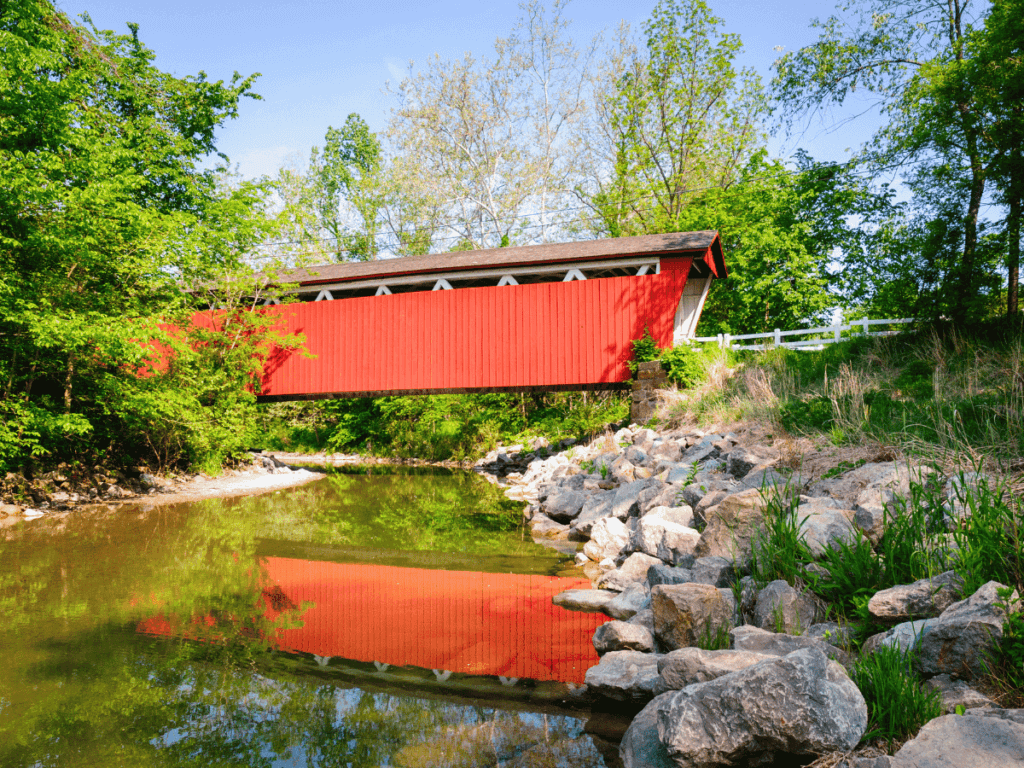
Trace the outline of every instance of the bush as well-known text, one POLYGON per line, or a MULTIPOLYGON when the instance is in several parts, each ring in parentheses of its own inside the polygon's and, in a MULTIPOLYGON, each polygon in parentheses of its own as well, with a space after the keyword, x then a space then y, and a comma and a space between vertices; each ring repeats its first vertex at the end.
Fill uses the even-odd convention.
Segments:
POLYGON ((669 380, 681 387, 686 388, 694 387, 705 382, 707 377, 710 349, 706 353, 703 347, 683 344, 667 350, 661 356, 662 364, 668 374, 669 380))

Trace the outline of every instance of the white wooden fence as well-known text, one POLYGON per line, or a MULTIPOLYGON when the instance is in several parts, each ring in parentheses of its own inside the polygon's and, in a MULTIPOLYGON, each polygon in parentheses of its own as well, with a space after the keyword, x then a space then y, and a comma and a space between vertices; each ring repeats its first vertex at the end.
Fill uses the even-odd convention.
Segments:
POLYGON ((732 335, 728 334, 706 337, 696 337, 688 340, 698 342, 718 342, 721 347, 739 350, 755 350, 762 351, 773 346, 790 348, 821 349, 823 345, 842 341, 841 333, 848 332, 850 336, 862 335, 869 336, 886 336, 900 332, 896 330, 870 331, 870 327, 875 326, 905 324, 914 322, 913 318, 893 319, 864 319, 845 324, 841 323, 831 326, 797 330, 782 331, 778 329, 768 333, 732 335), (761 344, 745 345, 737 345, 736 341, 766 339, 761 344), (800 340, 782 341, 785 337, 815 335, 820 337, 800 340), (821 334, 831 334, 822 339, 821 334))

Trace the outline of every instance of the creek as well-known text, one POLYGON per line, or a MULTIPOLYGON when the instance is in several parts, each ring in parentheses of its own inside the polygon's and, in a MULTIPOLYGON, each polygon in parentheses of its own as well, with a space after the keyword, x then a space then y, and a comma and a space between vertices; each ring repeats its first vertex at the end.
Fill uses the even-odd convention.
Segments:
POLYGON ((552 605, 551 596, 569 587, 590 587, 563 554, 533 542, 521 526, 521 508, 473 473, 451 470, 376 466, 329 471, 321 481, 262 495, 163 505, 124 505, 21 522, 0 532, 0 766, 499 766, 503 768, 613 766, 629 713, 594 712, 580 694, 584 671, 598 660, 589 641, 604 616, 571 612, 552 605))

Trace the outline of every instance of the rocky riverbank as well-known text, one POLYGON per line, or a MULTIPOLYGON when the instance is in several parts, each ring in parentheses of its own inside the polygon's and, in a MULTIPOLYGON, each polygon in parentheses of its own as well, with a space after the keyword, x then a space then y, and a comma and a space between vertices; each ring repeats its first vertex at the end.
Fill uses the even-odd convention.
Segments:
POLYGON ((603 612, 614 618, 596 631, 593 642, 602 660, 585 677, 591 693, 639 711, 622 742, 621 756, 626 767, 760 765, 782 755, 818 756, 818 765, 876 768, 1024 765, 1024 710, 1005 710, 972 686, 981 678, 985 653, 1002 634, 1005 615, 994 581, 967 595, 956 572, 939 567, 956 562, 945 532, 920 547, 937 565, 933 578, 880 591, 867 604, 873 620, 889 627, 854 650, 847 627, 828 620, 833 611, 817 597, 782 580, 759 584, 748 574, 754 541, 763 531, 772 498, 796 501, 797 518, 812 553, 821 558, 826 549, 864 537, 877 544, 896 497, 909 495, 912 481, 942 489, 944 518, 951 529, 965 513, 956 485, 978 477, 945 477, 928 467, 883 456, 845 471, 826 462, 783 460, 790 448, 732 433, 668 432, 625 428, 584 445, 518 446, 496 450, 476 464, 476 470, 505 487, 507 497, 527 502, 525 514, 535 538, 572 550, 596 588, 563 593, 554 600, 569 609, 603 612), (934 719, 892 757, 859 745, 869 722, 865 699, 848 674, 857 657, 888 646, 913 652, 915 672, 941 694, 943 711, 953 714, 934 719))

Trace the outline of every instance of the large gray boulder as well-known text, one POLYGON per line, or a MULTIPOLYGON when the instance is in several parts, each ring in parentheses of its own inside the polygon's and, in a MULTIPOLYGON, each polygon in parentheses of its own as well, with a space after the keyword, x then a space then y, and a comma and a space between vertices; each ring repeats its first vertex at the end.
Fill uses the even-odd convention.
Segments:
POLYGON ((634 551, 639 551, 659 559, 670 565, 688 567, 694 562, 694 550, 701 536, 696 530, 658 515, 650 514, 638 519, 629 541, 629 548, 634 551))
POLYGON ((624 768, 678 768, 678 764, 670 758, 665 746, 660 739, 658 731, 658 709, 657 702, 663 697, 658 697, 648 704, 632 720, 620 743, 619 752, 624 768))
POLYGON ((753 652, 730 650, 707 650, 691 647, 674 650, 663 656, 658 665, 662 680, 658 691, 679 690, 691 684, 710 681, 773 657, 768 655, 753 652))
POLYGON ((800 592, 783 580, 775 580, 759 591, 753 613, 754 625, 764 630, 794 634, 799 634, 816 622, 820 612, 818 602, 813 596, 800 592))
POLYGON ((643 518, 655 518, 678 524, 688 528, 693 528, 694 522, 694 514, 692 509, 689 505, 671 506, 662 505, 649 508, 641 513, 643 518))
POLYGON ((578 516, 572 521, 570 529, 570 537, 576 540, 589 540, 594 524, 600 519, 611 515, 616 491, 603 491, 591 495, 584 504, 578 516))
POLYGON ((605 605, 603 611, 617 620, 626 620, 642 610, 649 609, 651 604, 649 588, 645 582, 634 582, 605 605))
POLYGON ((914 739, 906 743, 892 758, 891 768, 1006 768, 1024 765, 1024 724, 1013 719, 979 715, 976 710, 962 715, 944 715, 925 724, 914 739))
POLYGON ((833 500, 812 498, 798 506, 796 513, 801 532, 812 555, 816 558, 823 557, 827 549, 837 548, 838 543, 851 545, 857 542, 858 532, 852 521, 854 514, 852 510, 837 509, 833 500))
POLYGON ((728 632, 734 624, 735 604, 727 590, 721 590, 710 585, 691 583, 653 586, 651 592, 651 606, 654 616, 655 637, 660 647, 668 650, 699 645, 728 632))
POLYGON ((715 556, 727 558, 743 564, 749 562, 752 546, 752 541, 756 533, 763 529, 765 500, 760 491, 755 488, 729 495, 719 503, 704 512, 707 524, 695 549, 696 557, 715 556))
POLYGON ((651 566, 662 561, 639 551, 628 556, 620 567, 606 573, 598 580, 598 587, 622 592, 632 584, 646 581, 647 573, 651 566))
POLYGON ((589 496, 581 491, 568 488, 559 488, 545 499, 541 506, 541 511, 553 520, 562 523, 568 523, 579 515, 589 496))
POLYGON ((726 461, 726 471, 737 478, 742 478, 756 468, 765 468, 776 463, 780 455, 778 450, 768 446, 756 445, 748 447, 738 446, 729 451, 726 461))
POLYGON ((570 528, 566 525, 558 523, 542 513, 539 512, 534 514, 530 521, 530 529, 532 536, 540 538, 556 538, 565 536, 570 528))
POLYGON ((611 514, 621 520, 631 516, 640 516, 640 503, 643 497, 644 491, 652 487, 660 487, 659 481, 649 478, 626 483, 615 489, 611 507, 611 514))
POLYGON ((757 653, 772 656, 784 656, 802 649, 811 649, 820 651, 833 660, 848 668, 852 662, 849 655, 841 649, 810 636, 797 636, 767 631, 750 625, 742 625, 731 630, 733 650, 757 653))
POLYGON ((631 534, 625 523, 614 517, 605 517, 596 521, 591 529, 590 540, 584 545, 583 552, 587 557, 596 562, 600 562, 606 558, 616 559, 619 555, 628 545, 631 534))
POLYGON ((592 642, 597 653, 601 655, 614 651, 628 650, 649 653, 654 651, 654 639, 651 631, 642 625, 629 623, 625 621, 614 620, 605 623, 598 627, 594 634, 592 642))
MULTIPOLYGON (((951 605, 927 628, 919 642, 916 663, 920 672, 926 677, 945 674, 967 680, 982 676, 984 659, 989 650, 1001 639, 1005 614, 996 591, 1004 586, 992 580, 981 587, 967 599, 951 605)), ((1017 599, 1017 593, 1014 589, 1010 599, 1017 599)))
POLYGON ((612 651, 605 654, 597 665, 589 668, 585 675, 585 682, 589 689, 597 695, 618 701, 640 703, 650 700, 654 695, 655 687, 660 679, 657 668, 660 654, 626 651, 612 651))
POLYGON ((694 581, 692 570, 681 567, 674 567, 663 563, 659 563, 651 566, 648 571, 647 576, 647 582, 650 587, 662 584, 679 584, 688 583, 694 581))
POLYGON ((553 604, 571 610, 583 612, 603 612, 606 605, 617 596, 617 592, 595 589, 586 590, 580 589, 570 589, 555 595, 552 599, 553 604))
POLYGON ((670 757, 682 768, 696 768, 711 765, 755 764, 768 761, 778 753, 804 755, 851 750, 859 741, 867 726, 867 708, 861 693, 840 666, 815 649, 802 649, 784 657, 766 660, 709 682, 695 684, 673 693, 662 694, 657 700, 659 735, 670 757))
POLYGON ((649 514, 653 510, 659 507, 675 507, 681 496, 681 485, 661 483, 655 479, 641 495, 642 500, 639 505, 641 515, 649 514))
POLYGON ((899 585, 877 592, 868 602, 869 613, 876 620, 887 622, 901 622, 938 616, 955 602, 961 599, 964 582, 954 571, 948 571, 929 578, 923 579, 907 585, 899 585))
POLYGON ((696 559, 691 569, 693 574, 693 581, 706 584, 710 584, 717 587, 730 587, 737 579, 737 569, 733 561, 727 558, 712 555, 696 559))

